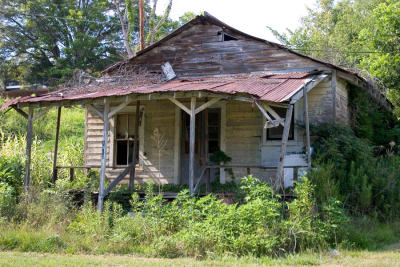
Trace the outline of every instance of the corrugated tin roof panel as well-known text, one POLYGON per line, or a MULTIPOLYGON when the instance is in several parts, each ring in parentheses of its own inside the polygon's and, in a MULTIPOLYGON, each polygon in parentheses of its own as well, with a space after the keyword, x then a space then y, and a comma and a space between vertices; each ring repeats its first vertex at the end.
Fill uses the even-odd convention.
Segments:
POLYGON ((2 108, 21 103, 54 102, 65 100, 75 100, 92 99, 113 96, 120 96, 132 94, 144 94, 168 92, 203 91, 230 94, 248 94, 258 99, 273 102, 282 102, 286 101, 295 93, 303 87, 310 79, 310 74, 306 73, 291 73, 287 74, 261 75, 242 75, 218 77, 209 77, 194 79, 179 79, 158 84, 137 87, 133 84, 110 84, 88 85, 83 87, 71 88, 66 88, 40 96, 29 96, 11 100, 4 104, 2 108))

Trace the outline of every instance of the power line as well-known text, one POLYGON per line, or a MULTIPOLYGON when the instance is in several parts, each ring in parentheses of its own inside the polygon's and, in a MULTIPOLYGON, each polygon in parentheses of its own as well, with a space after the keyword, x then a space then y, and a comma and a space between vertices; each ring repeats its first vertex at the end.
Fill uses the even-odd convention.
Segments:
POLYGON ((395 53, 399 53, 399 51, 360 51, 342 50, 333 50, 315 49, 308 49, 292 47, 287 47, 288 49, 296 51, 315 52, 337 53, 345 53, 364 54, 383 54, 387 53, 390 54, 395 53))
MULTIPOLYGON (((400 51, 365 51, 343 50, 335 50, 313 49, 307 49, 303 48, 286 46, 286 48, 287 48, 294 51, 315 52, 332 53, 330 54, 337 53, 358 54, 396 54, 400 52, 400 51)), ((102 22, 90 20, 82 18, 83 19, 77 18, 70 18, 64 17, 50 16, 42 14, 32 13, 25 13, 19 12, 19 14, 32 17, 38 17, 45 18, 66 20, 73 21, 77 21, 93 23, 101 25, 104 25, 105 22, 102 22)), ((273 48, 271 49, 266 49, 269 50, 280 50, 280 48, 273 48)), ((0 11, 0 15, 4 15, 7 13, 3 13, 0 11)), ((106 22, 110 22, 112 21, 108 21, 106 22)))

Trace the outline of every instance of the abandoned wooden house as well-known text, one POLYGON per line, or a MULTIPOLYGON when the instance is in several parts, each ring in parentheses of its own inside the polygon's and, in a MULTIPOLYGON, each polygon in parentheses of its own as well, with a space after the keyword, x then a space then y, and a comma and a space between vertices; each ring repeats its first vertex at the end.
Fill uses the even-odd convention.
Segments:
MULTIPOLYGON (((390 109, 392 105, 372 84, 354 72, 300 54, 280 45, 248 35, 233 28, 206 13, 197 17, 154 44, 138 52, 133 58, 114 64, 103 71, 101 78, 92 79, 70 88, 66 88, 37 97, 24 97, 7 102, 2 108, 14 108, 27 119, 27 161, 25 187, 29 187, 32 122, 51 107, 59 108, 58 126, 60 122, 61 106, 81 105, 86 108, 85 135, 85 166, 64 166, 62 167, 100 168, 99 208, 101 209, 104 197, 119 182, 129 182, 131 188, 137 183, 152 179, 157 183, 187 184, 191 193, 197 192, 199 184, 217 180, 224 183, 236 177, 240 178, 249 173, 272 183, 276 188, 291 186, 300 173, 311 166, 311 150, 309 125, 329 122, 345 124, 349 123, 348 93, 352 85, 364 89, 376 103, 390 109), (231 161, 210 162, 210 154, 223 152, 231 161), (107 187, 103 187, 105 179, 113 180, 107 187)), ((61 167, 56 165, 57 147, 56 141, 54 164, 54 171, 61 167)))

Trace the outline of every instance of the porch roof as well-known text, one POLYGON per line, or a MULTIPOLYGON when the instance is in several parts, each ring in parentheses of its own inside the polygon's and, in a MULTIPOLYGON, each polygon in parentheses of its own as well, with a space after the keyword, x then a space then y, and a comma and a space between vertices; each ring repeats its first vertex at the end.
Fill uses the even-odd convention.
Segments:
POLYGON ((321 73, 302 72, 300 73, 272 74, 257 74, 210 77, 194 78, 181 78, 170 81, 166 81, 155 84, 142 85, 138 85, 134 82, 123 83, 111 82, 98 82, 76 87, 68 88, 64 88, 39 96, 28 96, 10 100, 5 103, 1 109, 20 104, 24 106, 31 104, 50 103, 65 101, 67 100, 70 104, 83 100, 96 99, 114 96, 141 95, 146 95, 156 93, 197 92, 205 92, 229 95, 246 95, 251 97, 255 100, 268 101, 266 102, 280 103, 289 101, 293 95, 300 91, 304 86, 311 82, 321 73))

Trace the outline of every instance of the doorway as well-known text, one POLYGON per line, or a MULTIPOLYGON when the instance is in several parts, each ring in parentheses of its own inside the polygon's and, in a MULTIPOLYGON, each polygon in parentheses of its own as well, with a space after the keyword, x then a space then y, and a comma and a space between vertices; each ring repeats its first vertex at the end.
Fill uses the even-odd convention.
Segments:
MULTIPOLYGON (((211 155, 216 151, 220 150, 221 130, 221 108, 208 108, 208 119, 206 124, 205 110, 197 114, 196 113, 195 130, 194 173, 194 183, 197 183, 197 180, 201 174, 211 155), (208 140, 206 143, 206 134, 205 127, 208 123, 208 140), (207 156, 206 154, 206 150, 208 150, 207 156)), ((190 117, 186 112, 182 111, 182 115, 181 152, 181 184, 188 184, 189 174, 189 161, 190 139, 190 117)), ((215 180, 215 175, 212 170, 210 174, 211 181, 215 180)))

